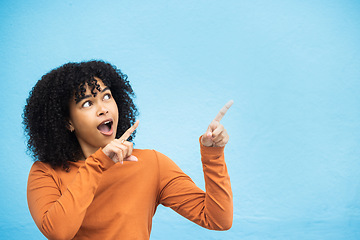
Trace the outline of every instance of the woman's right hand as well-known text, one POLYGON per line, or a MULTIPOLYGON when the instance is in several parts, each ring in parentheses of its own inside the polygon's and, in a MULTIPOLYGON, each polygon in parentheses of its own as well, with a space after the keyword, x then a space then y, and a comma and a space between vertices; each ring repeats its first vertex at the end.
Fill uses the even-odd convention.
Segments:
POLYGON ((115 163, 119 162, 123 165, 123 161, 138 161, 138 160, 135 156, 131 155, 133 150, 133 143, 131 142, 126 141, 134 131, 135 131, 139 124, 139 120, 134 123, 134 125, 129 128, 119 139, 115 139, 105 146, 102 150, 108 157, 112 159, 115 163))

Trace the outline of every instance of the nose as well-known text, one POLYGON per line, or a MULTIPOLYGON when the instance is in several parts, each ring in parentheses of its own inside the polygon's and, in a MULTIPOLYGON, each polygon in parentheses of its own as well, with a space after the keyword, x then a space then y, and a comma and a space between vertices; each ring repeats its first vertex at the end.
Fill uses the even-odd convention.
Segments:
POLYGON ((98 107, 97 112, 97 116, 99 116, 106 115, 108 112, 108 110, 104 104, 99 104, 98 107))

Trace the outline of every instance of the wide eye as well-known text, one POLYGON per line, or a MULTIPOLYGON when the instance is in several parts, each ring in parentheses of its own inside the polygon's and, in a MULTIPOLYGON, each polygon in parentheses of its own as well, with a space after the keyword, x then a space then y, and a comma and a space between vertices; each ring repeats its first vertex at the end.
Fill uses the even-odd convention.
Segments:
POLYGON ((111 99, 111 95, 112 94, 109 93, 105 94, 103 98, 104 100, 108 100, 111 99))
POLYGON ((82 106, 82 107, 86 108, 91 106, 91 102, 89 101, 87 101, 83 103, 82 106))

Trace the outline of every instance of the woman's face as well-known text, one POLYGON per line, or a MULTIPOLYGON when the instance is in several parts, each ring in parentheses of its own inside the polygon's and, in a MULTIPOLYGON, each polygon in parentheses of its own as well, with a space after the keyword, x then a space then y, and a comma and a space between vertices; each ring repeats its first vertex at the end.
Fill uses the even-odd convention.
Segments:
POLYGON ((118 108, 109 88, 102 83, 101 79, 95 77, 95 78, 100 86, 101 91, 95 90, 96 95, 91 94, 91 91, 87 85, 85 96, 76 102, 74 97, 70 102, 69 107, 70 111, 69 126, 69 130, 74 131, 84 154, 85 158, 87 158, 101 147, 105 147, 110 142, 115 139, 118 122, 118 108))

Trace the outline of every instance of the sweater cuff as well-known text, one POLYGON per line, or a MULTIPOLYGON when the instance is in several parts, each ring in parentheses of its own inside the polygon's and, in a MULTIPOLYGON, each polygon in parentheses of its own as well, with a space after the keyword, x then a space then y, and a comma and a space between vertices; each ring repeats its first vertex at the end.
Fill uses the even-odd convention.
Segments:
POLYGON ((113 160, 106 155, 102 150, 102 148, 99 148, 93 155, 92 153, 92 157, 101 164, 101 168, 104 170, 106 170, 108 169, 115 164, 113 160))
POLYGON ((202 158, 203 163, 208 162, 212 160, 220 158, 224 153, 225 146, 223 147, 208 147, 204 146, 201 142, 201 137, 202 137, 201 135, 199 139, 200 147, 200 151, 202 158))

